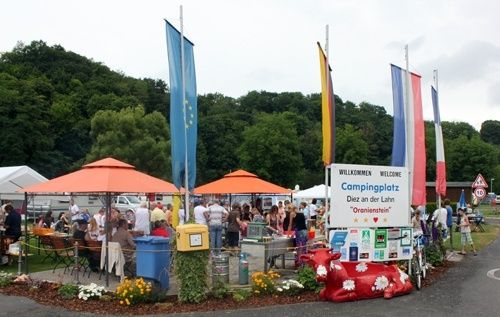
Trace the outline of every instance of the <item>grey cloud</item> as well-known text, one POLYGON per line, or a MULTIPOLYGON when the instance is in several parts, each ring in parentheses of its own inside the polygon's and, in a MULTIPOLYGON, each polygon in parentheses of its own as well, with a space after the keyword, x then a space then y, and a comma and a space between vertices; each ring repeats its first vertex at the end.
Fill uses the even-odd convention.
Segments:
POLYGON ((437 68, 441 78, 446 78, 446 83, 451 85, 453 84, 458 85, 469 82, 479 80, 488 80, 490 74, 494 74, 500 65, 500 47, 490 43, 482 41, 472 41, 463 46, 461 49, 450 55, 442 55, 418 67, 424 74, 432 74, 432 70, 437 68))
POLYGON ((408 44, 410 49, 414 51, 418 50, 422 46, 425 41, 425 38, 422 34, 406 43, 402 41, 392 41, 387 44, 386 44, 385 48, 389 49, 393 49, 402 50, 406 44, 408 44))
POLYGON ((490 102, 493 107, 500 108, 500 82, 495 82, 495 83, 491 85, 488 89, 488 98, 490 102))

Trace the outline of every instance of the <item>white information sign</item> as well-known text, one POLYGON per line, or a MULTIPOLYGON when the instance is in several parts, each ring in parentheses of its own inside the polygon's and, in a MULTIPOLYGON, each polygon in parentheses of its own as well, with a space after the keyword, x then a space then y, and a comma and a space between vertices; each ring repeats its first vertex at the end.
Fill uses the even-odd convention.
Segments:
POLYGON ((410 225, 410 205, 408 191, 408 172, 406 168, 401 167, 340 164, 331 164, 331 192, 330 227, 335 228, 358 227, 406 227, 410 225))

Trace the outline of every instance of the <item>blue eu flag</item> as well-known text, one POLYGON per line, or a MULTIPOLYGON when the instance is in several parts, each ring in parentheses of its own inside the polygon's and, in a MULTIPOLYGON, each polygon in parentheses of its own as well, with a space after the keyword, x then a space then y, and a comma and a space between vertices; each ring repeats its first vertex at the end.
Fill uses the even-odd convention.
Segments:
POLYGON ((177 188, 181 189, 185 175, 186 170, 185 165, 186 145, 187 147, 188 183, 188 189, 193 190, 196 179, 196 156, 197 134, 197 100, 196 81, 193 45, 190 41, 184 38, 183 42, 184 48, 184 65, 182 65, 181 56, 181 33, 166 20, 166 33, 169 63, 170 85, 170 120, 171 142, 171 155, 173 182, 177 188), (185 102, 183 105, 182 68, 184 66, 185 86, 185 102))

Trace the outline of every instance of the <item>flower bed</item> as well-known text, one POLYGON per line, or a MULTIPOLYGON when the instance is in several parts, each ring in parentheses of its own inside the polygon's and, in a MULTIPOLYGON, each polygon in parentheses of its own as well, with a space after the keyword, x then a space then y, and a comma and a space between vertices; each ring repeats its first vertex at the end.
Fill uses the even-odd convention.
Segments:
MULTIPOLYGON (((16 278, 17 282, 14 282, 14 276, 6 274, 0 274, 0 294, 28 297, 46 306, 58 306, 75 311, 85 311, 100 314, 133 315, 158 314, 204 311, 230 310, 278 305, 285 305, 306 302, 320 301, 317 293, 318 285, 314 285, 314 272, 307 267, 299 271, 298 280, 287 280, 279 281, 277 272, 259 273, 252 275, 252 289, 238 289, 228 293, 212 289, 212 294, 204 301, 198 304, 194 303, 180 303, 177 296, 154 296, 150 284, 140 279, 124 281, 115 292, 104 292, 101 287, 94 284, 76 287, 69 284, 63 285, 41 281, 32 280, 27 276, 23 275, 16 278)), ((446 261, 444 266, 433 269, 424 281, 424 287, 430 285, 441 277, 453 263, 446 261)), ((380 279, 373 288, 382 287, 386 281, 380 279)), ((344 288, 348 289, 353 287, 352 283, 345 283, 344 288)))
POLYGON ((89 300, 85 301, 77 298, 69 299, 63 299, 58 292, 60 285, 44 282, 40 286, 36 291, 31 290, 27 284, 12 284, 8 286, 0 288, 0 292, 6 295, 12 295, 28 297, 44 305, 51 306, 58 306, 75 311, 86 311, 98 314, 138 315, 162 313, 162 314, 186 312, 224 310, 261 307, 275 305, 284 305, 296 303, 318 301, 318 295, 313 292, 305 292, 299 295, 295 296, 274 295, 270 296, 251 296, 242 301, 237 301, 230 297, 222 299, 218 299, 210 298, 199 304, 178 303, 177 296, 167 296, 163 302, 157 303, 141 303, 131 306, 120 304, 118 300, 111 294, 105 294, 104 299, 98 300, 89 300))

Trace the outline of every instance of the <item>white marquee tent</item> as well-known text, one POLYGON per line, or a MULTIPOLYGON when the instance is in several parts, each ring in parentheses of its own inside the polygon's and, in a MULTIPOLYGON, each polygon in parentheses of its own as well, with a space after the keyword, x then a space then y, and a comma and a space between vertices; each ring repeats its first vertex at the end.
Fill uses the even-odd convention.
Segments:
MULTIPOLYGON (((293 197, 295 199, 305 199, 320 198, 324 199, 325 195, 325 186, 326 185, 322 184, 321 185, 317 185, 307 189, 303 190, 300 191, 294 194, 293 197)), ((329 197, 331 194, 330 189, 331 191, 330 185, 328 188, 329 197)))
POLYGON ((24 200, 24 193, 18 193, 17 190, 29 186, 49 180, 34 170, 27 166, 12 166, 10 167, 0 167, 0 195, 1 199, 18 200, 24 200))

